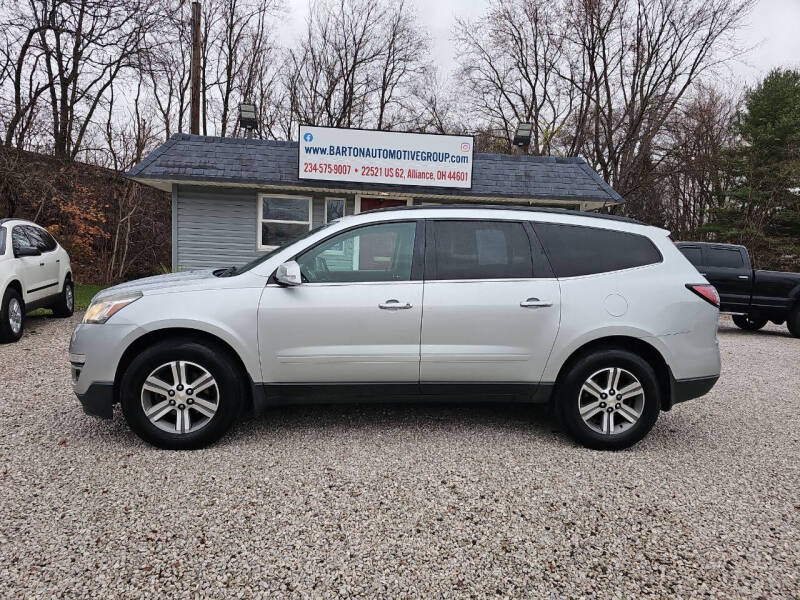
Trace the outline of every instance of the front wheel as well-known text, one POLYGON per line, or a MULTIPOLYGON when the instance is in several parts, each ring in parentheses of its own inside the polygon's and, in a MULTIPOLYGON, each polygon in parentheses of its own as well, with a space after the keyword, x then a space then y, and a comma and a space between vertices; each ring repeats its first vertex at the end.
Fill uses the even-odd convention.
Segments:
POLYGON ((748 315, 734 315, 732 319, 735 325, 743 330, 752 331, 757 331, 764 327, 769 320, 765 318, 759 318, 748 315))
POLYGON ((557 407, 566 430, 576 441, 589 448, 605 450, 617 450, 629 447, 642 439, 650 430, 657 420, 661 406, 660 391, 653 368, 641 357, 626 350, 615 348, 608 348, 594 351, 578 360, 559 384, 556 394, 557 407))
POLYGON ((21 297, 19 293, 16 289, 9 287, 4 293, 0 307, 0 342, 5 343, 18 341, 22 336, 24 327, 25 313, 24 305, 21 297))
POLYGON ((245 390, 238 366, 228 352, 218 346, 190 339, 176 339, 160 342, 146 349, 134 359, 123 375, 120 388, 122 411, 131 429, 141 438, 155 446, 166 449, 196 449, 212 444, 226 433, 240 413, 244 400, 245 390))

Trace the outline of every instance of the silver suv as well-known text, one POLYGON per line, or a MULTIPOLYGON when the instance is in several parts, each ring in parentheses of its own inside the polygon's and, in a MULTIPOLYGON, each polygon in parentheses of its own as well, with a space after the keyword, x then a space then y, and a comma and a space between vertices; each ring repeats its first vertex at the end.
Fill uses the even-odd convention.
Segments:
POLYGON ((243 266, 152 277, 114 287, 97 294, 72 338, 70 349, 74 389, 87 413, 109 418, 117 401, 133 431, 150 443, 175 450, 202 447, 220 438, 243 411, 259 414, 268 405, 301 402, 378 401, 400 398, 461 401, 502 399, 532 403, 552 403, 567 432, 586 447, 618 450, 639 441, 653 426, 661 410, 706 393, 718 379, 721 362, 716 338, 719 301, 716 292, 671 242, 666 231, 626 219, 577 212, 541 209, 451 206, 381 210, 345 217, 243 266))

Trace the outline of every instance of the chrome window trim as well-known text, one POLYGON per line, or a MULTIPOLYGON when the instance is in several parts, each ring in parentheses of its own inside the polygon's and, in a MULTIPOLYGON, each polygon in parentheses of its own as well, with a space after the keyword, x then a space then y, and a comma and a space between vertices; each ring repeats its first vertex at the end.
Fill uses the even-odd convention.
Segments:
MULTIPOLYGON (((358 286, 390 285, 411 284, 420 284, 424 283, 423 280, 410 280, 394 281, 396 280, 378 281, 350 282, 304 282, 293 287, 325 287, 358 286)), ((275 283, 268 283, 266 287, 277 287, 284 288, 288 287, 275 283)))

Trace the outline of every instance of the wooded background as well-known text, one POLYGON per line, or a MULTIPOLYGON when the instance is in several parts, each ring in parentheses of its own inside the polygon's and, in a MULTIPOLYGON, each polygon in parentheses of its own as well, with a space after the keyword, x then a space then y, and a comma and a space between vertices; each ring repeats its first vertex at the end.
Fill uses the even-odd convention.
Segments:
MULTIPOLYGON (((800 270, 800 73, 789 68, 775 71, 750 90, 731 90, 724 85, 731 62, 747 54, 734 43, 754 0, 490 0, 484 15, 476 20, 457 20, 451 32, 458 49, 458 68, 452 73, 437 72, 429 33, 407 2, 386 0, 313 0, 303 34, 286 46, 276 42, 288 8, 279 0, 204 0, 202 8, 201 75, 201 134, 241 137, 237 105, 245 101, 256 103, 259 122, 256 137, 294 140, 299 122, 320 125, 476 135, 477 151, 512 152, 510 140, 519 121, 535 124, 530 154, 581 156, 628 201, 621 212, 673 231, 673 238, 728 241, 747 244, 760 267, 800 270)), ((0 0, 0 136, 0 215, 34 217, 62 239, 79 265, 79 277, 105 283, 166 269, 169 259, 169 201, 164 194, 127 182, 119 175, 174 133, 189 130, 190 3, 169 0, 0 0)))

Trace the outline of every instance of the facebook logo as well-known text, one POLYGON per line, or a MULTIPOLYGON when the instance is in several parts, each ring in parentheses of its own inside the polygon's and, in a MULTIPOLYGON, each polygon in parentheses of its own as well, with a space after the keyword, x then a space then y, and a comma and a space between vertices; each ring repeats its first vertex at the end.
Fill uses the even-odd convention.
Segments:
POLYGON ((313 136, 310 132, 306 132, 308 133, 305 133, 303 138, 305 142, 310 142, 313 140, 313 136))

